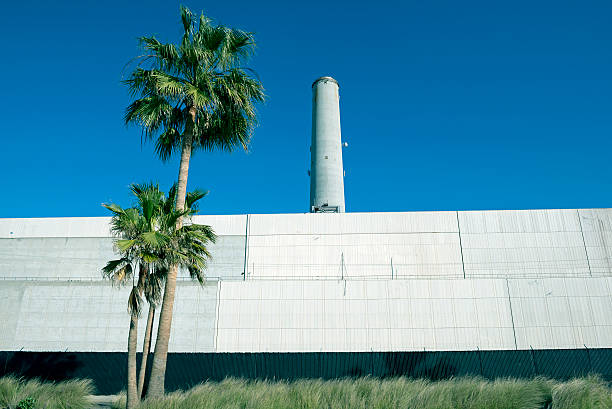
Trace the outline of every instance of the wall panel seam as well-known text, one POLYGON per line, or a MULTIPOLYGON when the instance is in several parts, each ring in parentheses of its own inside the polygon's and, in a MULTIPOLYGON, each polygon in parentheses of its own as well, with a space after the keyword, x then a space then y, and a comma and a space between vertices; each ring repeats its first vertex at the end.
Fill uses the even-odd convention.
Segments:
POLYGON ((220 306, 221 298, 220 300, 221 286, 222 285, 221 281, 218 281, 217 286, 216 308, 215 315, 215 324, 214 345, 214 352, 218 352, 218 342, 219 322, 219 316, 220 306))
POLYGON ((590 261, 586 245, 583 228, 582 226, 580 214, 579 210, 577 209, 576 211, 579 223, 580 229, 581 234, 585 252, 585 254, 589 270, 589 273, 592 277, 592 272, 590 264, 590 261))
POLYGON ((516 337, 515 323, 514 322, 512 304, 511 300, 510 293, 508 278, 506 278, 506 286, 508 297, 509 306, 510 310, 512 327, 513 331, 513 335, 515 346, 515 350, 518 350, 517 342, 516 337))
POLYGON ((462 244, 461 232, 460 227, 458 211, 456 211, 457 225, 459 241, 461 257, 462 265, 463 277, 465 280, 466 276, 464 260, 462 244))
POLYGON ((247 276, 248 256, 248 247, 249 227, 249 214, 246 215, 245 237, 245 244, 244 263, 243 272, 244 280, 246 280, 247 276))

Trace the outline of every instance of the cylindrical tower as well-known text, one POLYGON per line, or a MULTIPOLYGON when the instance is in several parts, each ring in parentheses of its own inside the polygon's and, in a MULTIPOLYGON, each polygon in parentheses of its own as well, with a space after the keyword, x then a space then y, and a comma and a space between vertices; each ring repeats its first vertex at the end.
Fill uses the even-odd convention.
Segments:
POLYGON ((321 77, 312 83, 313 98, 312 121, 311 166, 310 176, 311 180, 310 189, 310 212, 345 212, 345 207, 342 154, 339 103, 339 83, 331 77, 321 77))

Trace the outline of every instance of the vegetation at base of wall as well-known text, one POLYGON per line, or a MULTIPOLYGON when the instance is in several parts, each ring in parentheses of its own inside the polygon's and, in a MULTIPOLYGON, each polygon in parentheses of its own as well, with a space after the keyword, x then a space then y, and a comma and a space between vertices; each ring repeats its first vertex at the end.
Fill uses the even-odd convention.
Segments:
POLYGON ((612 408, 611 390, 607 383, 597 377, 591 377, 575 379, 568 382, 556 384, 553 388, 552 395, 554 404, 553 409, 573 409, 612 408))
POLYGON ((10 376, 0 378, 0 408, 17 409, 88 409, 91 405, 88 395, 92 394, 94 390, 91 380, 74 380, 56 383, 52 382, 42 382, 36 379, 30 380, 25 380, 10 376))
MULTIPOLYGON (((442 381, 417 380, 404 378, 382 380, 367 378, 328 381, 318 380, 303 380, 291 382, 250 381, 231 379, 218 383, 210 382, 199 385, 190 390, 171 393, 162 398, 145 400, 139 408, 146 409, 174 408, 179 409, 219 409, 232 408, 255 409, 317 409, 321 408, 338 409, 503 409, 600 409, 612 408, 611 389, 600 378, 590 377, 563 382, 557 382, 542 378, 526 380, 503 379, 490 381, 479 378, 458 378, 442 381)), ((114 404, 117 409, 126 407, 124 396, 114 404)))

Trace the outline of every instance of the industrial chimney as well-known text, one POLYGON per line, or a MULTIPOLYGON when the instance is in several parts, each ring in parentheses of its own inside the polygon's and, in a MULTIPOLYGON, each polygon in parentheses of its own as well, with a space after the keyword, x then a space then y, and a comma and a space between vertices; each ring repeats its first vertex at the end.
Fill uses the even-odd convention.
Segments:
POLYGON ((331 77, 321 77, 312 84, 313 99, 312 122, 311 161, 310 212, 345 212, 345 207, 342 154, 342 147, 340 125, 339 98, 339 83, 331 77))

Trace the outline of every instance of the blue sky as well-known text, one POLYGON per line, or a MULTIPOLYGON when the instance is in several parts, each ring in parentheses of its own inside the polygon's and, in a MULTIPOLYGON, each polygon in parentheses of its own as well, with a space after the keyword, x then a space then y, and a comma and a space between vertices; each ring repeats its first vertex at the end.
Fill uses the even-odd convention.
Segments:
MULTIPOLYGON (((211 190, 202 212, 214 214, 304 212, 308 210, 311 82, 321 75, 330 75, 340 81, 342 136, 351 146, 344 150, 346 211, 388 211, 543 208, 612 207, 612 1, 497 2, 451 1, 367 2, 187 2, 183 4, 228 25, 255 32, 259 50, 249 65, 259 73, 269 99, 259 110, 259 122, 249 154, 196 153, 192 160, 189 185, 211 190)), ((0 217, 103 216, 102 201, 130 205, 129 183, 155 180, 168 187, 177 176, 177 159, 161 164, 150 145, 141 146, 140 130, 123 126, 122 114, 130 99, 121 83, 123 65, 138 53, 136 36, 154 34, 164 41, 177 41, 180 31, 179 4, 171 1, 123 2, 107 1, 51 2, 27 1, 5 3, 0 17, 2 97, 0 101, 1 136, 0 165, 3 199, 0 203, 0 217)))

